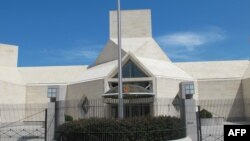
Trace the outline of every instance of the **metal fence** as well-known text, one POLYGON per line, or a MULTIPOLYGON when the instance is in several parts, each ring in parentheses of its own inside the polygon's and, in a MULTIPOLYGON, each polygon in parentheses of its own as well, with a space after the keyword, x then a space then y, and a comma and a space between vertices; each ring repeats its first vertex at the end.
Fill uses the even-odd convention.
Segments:
POLYGON ((243 102, 247 100, 241 99, 215 99, 211 100, 200 100, 199 103, 199 109, 200 116, 199 114, 200 128, 200 141, 224 141, 224 125, 231 124, 229 125, 245 124, 249 124, 249 114, 250 104, 243 102), (203 115, 201 115, 203 110, 204 113, 204 110, 208 111, 212 116, 212 118, 205 118, 207 117, 203 115))
MULTIPOLYGON (((82 100, 62 101, 57 102, 57 110, 61 117, 65 115, 69 115, 70 116, 75 120, 85 118, 97 117, 104 118, 117 118, 118 116, 118 100, 116 99, 96 99, 90 100, 86 98, 82 100)), ((170 116, 181 117, 181 108, 183 108, 179 101, 172 99, 163 98, 159 99, 149 98, 134 98, 132 99, 124 99, 124 114, 126 118, 132 117, 145 116, 170 116)))
POLYGON ((53 116, 54 118, 53 111, 54 107, 52 105, 54 104, 14 104, 16 105, 10 104, 3 104, 5 105, 0 105, 0 140, 5 141, 24 141, 31 140, 42 141, 46 140, 46 135, 48 139, 54 138, 53 137, 51 129, 53 128, 53 122, 49 121, 50 119, 51 121, 53 116), (49 119, 49 116, 47 115, 51 115, 49 119))
MULTIPOLYGON (((89 100, 91 99, 84 98, 79 100, 69 101, 61 101, 53 103, 43 104, 15 104, 17 105, 10 104, 0 105, 0 141, 53 141, 55 136, 56 130, 58 126, 65 122, 65 117, 69 117, 75 120, 94 118, 99 118, 116 119, 118 116, 118 100, 110 98, 89 100)), ((164 98, 160 99, 150 98, 128 98, 124 100, 124 114, 126 119, 140 117, 148 117, 171 116, 182 119, 181 111, 183 107, 178 99, 168 99, 164 98)), ((141 136, 146 135, 157 135, 160 139, 164 135, 176 132, 182 132, 186 130, 184 125, 177 129, 171 129, 151 130, 127 132, 119 132, 115 131, 111 132, 76 132, 82 141, 118 141, 122 141, 124 135, 130 136, 132 141, 140 140, 141 136), (98 134, 98 139, 92 138, 98 134)), ((171 135, 167 136, 171 138, 171 135)), ((74 139, 69 141, 74 141, 74 139)))
MULTIPOLYGON (((62 101, 54 103, 44 104, 18 104, 14 105, 12 104, 0 105, 0 141, 26 141, 30 140, 43 141, 51 141, 54 139, 54 135, 57 126, 65 122, 65 118, 70 119, 77 120, 93 118, 93 117, 97 118, 116 119, 118 116, 118 100, 109 98, 103 99, 96 99, 92 100, 85 98, 84 99, 71 101, 62 101)), ((222 100, 201 100, 197 101, 198 117, 198 126, 197 128, 200 134, 200 141, 223 141, 223 127, 227 124, 249 124, 250 114, 250 106, 245 99, 224 99, 222 100), (212 114, 212 118, 205 118, 201 116, 203 109, 212 114)), ((182 110, 183 111, 184 107, 179 99, 153 98, 130 98, 124 99, 124 114, 126 119, 141 117, 148 117, 171 116, 179 118, 184 122, 182 110)), ((119 132, 115 131, 109 132, 76 132, 75 136, 80 137, 82 141, 90 140, 91 141, 111 141, 122 140, 124 135, 130 136, 132 141, 140 140, 141 136, 153 134, 158 136, 159 138, 174 131, 177 132, 186 130, 185 124, 179 128, 162 130, 146 130, 140 131, 140 130, 128 132, 119 132), (98 139, 96 138, 96 134, 98 134, 98 139)), ((59 137, 59 141, 68 140, 59 137)), ((74 140, 78 141, 80 139, 72 139, 74 140)))
MULTIPOLYGON (((185 133, 186 130, 182 116, 183 107, 180 100, 163 98, 159 99, 151 98, 129 98, 124 100, 124 113, 125 119, 135 119, 139 117, 154 117, 169 116, 178 118, 182 122, 181 127, 174 127, 171 129, 167 128, 165 129, 159 128, 158 130, 147 128, 147 130, 141 130, 138 124, 138 129, 133 130, 124 132, 119 130, 113 131, 101 131, 102 125, 95 125, 100 126, 100 130, 96 131, 95 128, 89 127, 88 131, 81 131, 71 134, 70 138, 60 134, 60 132, 57 132, 58 136, 58 140, 63 141, 164 141, 169 139, 167 138, 174 138, 174 136, 178 138, 177 134, 180 134, 180 132, 185 133), (151 138, 153 135, 154 139, 151 138)), ((59 117, 67 116, 69 120, 70 119, 77 120, 93 118, 115 119, 118 118, 118 100, 109 98, 90 100, 85 98, 81 100, 67 101, 63 101, 57 102, 57 106, 56 110, 59 117)))
MULTIPOLYGON (((237 98, 235 99, 219 99, 201 100, 197 101, 197 109, 199 109, 197 113, 197 128, 200 141, 224 141, 224 125, 231 124, 249 124, 250 114, 250 106, 246 99, 237 98), (212 118, 201 117, 204 110, 208 112, 212 115, 212 118)), ((156 99, 152 98, 140 98, 136 99, 124 99, 124 114, 126 118, 136 117, 141 116, 151 116, 155 117, 160 116, 173 116, 181 118, 184 121, 182 112, 184 107, 183 106, 179 99, 172 99, 160 98, 156 99)), ((59 111, 65 115, 70 115, 75 120, 94 117, 105 118, 117 118, 118 114, 118 110, 117 106, 118 100, 112 99, 104 99, 92 100, 84 99, 77 101, 70 101, 62 102, 61 107, 59 105, 59 111)), ((129 133, 119 132, 114 132, 110 133, 104 132, 97 132, 87 133, 89 132, 80 133, 74 133, 79 135, 80 134, 81 140, 87 140, 94 141, 99 140, 95 138, 91 138, 91 134, 96 134, 104 141, 108 140, 111 141, 115 141, 122 138, 122 135, 127 134, 133 134, 135 140, 139 140, 140 134, 148 134, 155 131, 145 131, 141 132, 136 132, 129 133)), ((160 134, 157 136, 161 136, 161 134, 168 134, 166 131, 162 130, 154 134, 160 134)))

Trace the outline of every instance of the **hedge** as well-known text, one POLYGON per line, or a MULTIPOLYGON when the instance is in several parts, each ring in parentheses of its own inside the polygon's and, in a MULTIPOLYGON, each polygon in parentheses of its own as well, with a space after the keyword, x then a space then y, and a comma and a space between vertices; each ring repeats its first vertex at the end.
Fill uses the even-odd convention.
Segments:
POLYGON ((68 121, 73 121, 73 117, 72 117, 69 115, 65 115, 65 119, 66 123, 68 121))
POLYGON ((118 119, 97 118, 83 119, 75 121, 67 122, 62 125, 57 129, 57 133, 59 133, 60 140, 67 141, 163 141, 182 138, 186 137, 185 128, 183 122, 179 118, 166 116, 167 117, 146 117, 130 118, 122 120, 118 119))
POLYGON ((200 118, 212 118, 213 117, 212 113, 208 111, 205 109, 204 109, 200 111, 200 118))

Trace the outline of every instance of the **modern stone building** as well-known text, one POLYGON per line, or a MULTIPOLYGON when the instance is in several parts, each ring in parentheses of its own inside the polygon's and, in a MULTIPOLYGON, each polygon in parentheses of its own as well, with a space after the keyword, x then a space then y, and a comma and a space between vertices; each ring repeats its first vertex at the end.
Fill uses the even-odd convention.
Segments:
MULTIPOLYGON (((185 92, 188 94, 193 94, 198 103, 201 100, 223 100, 227 99, 236 100, 240 100, 243 107, 242 109, 234 109, 237 115, 244 117, 250 117, 250 109, 247 108, 250 103, 250 60, 232 61, 189 62, 177 63, 172 62, 154 39, 152 35, 151 14, 151 10, 129 10, 127 11, 122 11, 122 44, 124 93, 124 97, 132 99, 141 98, 165 98, 176 99, 181 91, 180 87, 183 81, 194 82, 186 86, 185 92)), ((28 67, 17 67, 18 57, 18 47, 12 45, 0 44, 0 104, 43 103, 57 101, 70 100, 103 99, 117 98, 117 69, 118 65, 117 58, 117 26, 116 11, 110 11, 110 35, 106 45, 93 64, 89 66, 80 66, 28 67)), ((230 116, 231 110, 229 107, 223 114, 223 116, 230 116)))

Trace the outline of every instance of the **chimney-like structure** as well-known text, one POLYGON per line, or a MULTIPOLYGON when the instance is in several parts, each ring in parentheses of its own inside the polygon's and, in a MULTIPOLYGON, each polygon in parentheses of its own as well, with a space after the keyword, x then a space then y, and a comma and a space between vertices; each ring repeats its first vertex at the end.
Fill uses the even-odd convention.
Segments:
MULTIPOLYGON (((149 10, 124 10, 121 12, 121 16, 122 34, 122 38, 128 38, 147 37, 152 37, 151 17, 151 11, 149 10)), ((110 39, 113 38, 117 38, 117 12, 115 11, 110 11, 110 39)))
MULTIPOLYGON (((144 10, 139 9, 141 10, 123 10, 122 9, 121 14, 122 46, 122 54, 123 56, 127 54, 127 53, 134 54, 135 56, 166 61, 171 62, 171 61, 165 53, 160 47, 157 43, 152 36, 151 10, 147 9, 142 9, 144 10)), ((109 16, 110 22, 109 26, 110 30, 109 40, 106 45, 106 46, 99 55, 96 60, 94 65, 97 65, 112 61, 117 60, 118 57, 117 52, 118 47, 117 36, 117 11, 110 11, 109 16)))
POLYGON ((13 67, 17 67, 18 57, 18 47, 13 45, 1 44, 0 45, 0 66, 13 67))

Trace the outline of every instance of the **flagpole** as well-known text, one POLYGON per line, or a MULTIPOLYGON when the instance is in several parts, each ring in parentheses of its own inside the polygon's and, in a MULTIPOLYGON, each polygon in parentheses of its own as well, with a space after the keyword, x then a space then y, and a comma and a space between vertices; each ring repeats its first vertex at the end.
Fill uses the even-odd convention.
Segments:
POLYGON ((118 89, 119 93, 118 98, 119 98, 118 113, 119 118, 122 119, 124 118, 124 113, 123 109, 124 111, 123 98, 123 92, 122 75, 122 62, 121 45, 121 13, 120 4, 120 0, 117 0, 117 32, 118 30, 117 34, 118 36, 117 35, 118 43, 118 69, 119 67, 118 72, 118 89))

